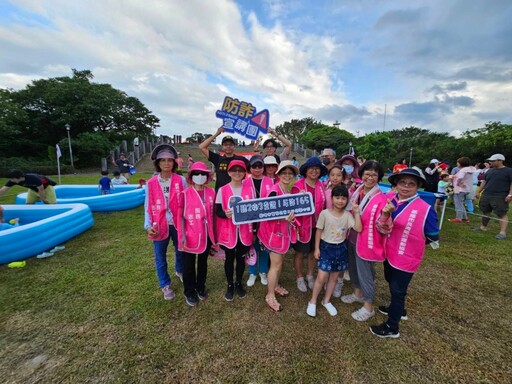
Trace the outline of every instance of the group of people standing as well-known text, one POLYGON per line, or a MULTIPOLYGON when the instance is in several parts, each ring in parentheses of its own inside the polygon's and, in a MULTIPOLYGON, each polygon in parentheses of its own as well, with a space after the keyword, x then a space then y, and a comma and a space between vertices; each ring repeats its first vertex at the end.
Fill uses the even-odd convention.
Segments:
POLYGON ((362 303, 361 308, 351 314, 356 321, 366 321, 375 315, 373 304, 375 296, 375 262, 384 262, 385 277, 390 286, 391 303, 378 309, 389 317, 384 323, 370 327, 371 332, 381 337, 399 337, 399 320, 404 319, 407 288, 423 257, 426 243, 439 241, 436 212, 418 197, 417 190, 425 185, 425 176, 413 169, 407 169, 388 178, 395 189, 386 195, 382 193, 377 184, 385 176, 381 164, 374 160, 358 162, 352 155, 344 156, 337 160, 334 150, 325 150, 320 158, 309 158, 300 168, 287 158, 292 144, 272 131, 274 138, 264 141, 262 154, 253 155, 249 160, 234 153, 235 141, 228 135, 222 139, 222 155, 207 148, 224 131, 220 127, 215 134, 200 144, 200 149, 216 167, 216 188, 206 186, 213 178, 213 172, 202 162, 195 162, 184 177, 176 174, 178 153, 171 145, 161 144, 154 149, 152 156, 158 174, 148 181, 145 206, 145 227, 149 239, 153 241, 157 274, 165 300, 174 299, 166 258, 167 247, 172 239, 176 252, 175 267, 177 276, 182 278, 186 303, 192 307, 208 297, 206 285, 208 255, 211 247, 217 243, 225 252, 224 269, 227 283, 224 298, 227 302, 247 296, 246 286, 253 286, 259 274, 262 284, 268 286, 264 301, 270 309, 277 312, 283 310, 279 299, 290 293, 280 282, 283 261, 289 249, 293 247, 297 289, 302 292, 312 291, 306 310, 308 315, 315 317, 318 298, 325 289, 321 304, 333 317, 338 313, 330 297, 340 297, 343 286, 342 273, 348 269, 354 292, 340 298, 345 303, 362 303), (255 223, 233 224, 233 198, 245 200, 308 192, 313 196, 314 214, 297 216, 291 211, 286 217, 255 223), (243 282, 246 258, 252 246, 258 254, 258 262, 250 268, 247 283, 243 282), (277 139, 284 144, 283 153, 276 155, 277 139), (276 171, 268 175, 269 165, 276 171))

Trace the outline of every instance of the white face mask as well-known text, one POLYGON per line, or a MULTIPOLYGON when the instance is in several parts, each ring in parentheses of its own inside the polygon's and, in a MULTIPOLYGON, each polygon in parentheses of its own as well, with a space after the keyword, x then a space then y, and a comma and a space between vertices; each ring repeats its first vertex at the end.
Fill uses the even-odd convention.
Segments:
POLYGON ((206 183, 207 179, 207 176, 205 175, 193 175, 192 177, 192 181, 196 184, 198 185, 202 185, 206 183))

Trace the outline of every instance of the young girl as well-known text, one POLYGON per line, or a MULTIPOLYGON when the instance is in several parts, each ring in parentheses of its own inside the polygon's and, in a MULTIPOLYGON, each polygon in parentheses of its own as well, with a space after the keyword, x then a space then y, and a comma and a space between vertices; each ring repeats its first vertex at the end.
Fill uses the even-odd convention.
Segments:
POLYGON ((242 280, 245 267, 245 255, 249 250, 253 240, 253 233, 252 224, 243 224, 237 225, 233 224, 232 219, 233 211, 230 205, 230 199, 234 196, 240 196, 244 200, 254 198, 254 193, 252 188, 248 185, 242 186, 242 181, 246 173, 246 166, 244 161, 236 159, 231 161, 228 167, 228 171, 231 181, 219 189, 216 199, 216 207, 217 221, 216 225, 218 242, 225 253, 225 259, 224 266, 227 282, 227 290, 224 296, 226 301, 233 301, 235 289, 240 299, 246 297, 246 292, 242 285, 242 280), (236 260, 236 284, 233 283, 233 277, 235 258, 236 260))
MULTIPOLYGON (((290 244, 295 242, 297 236, 296 227, 294 227, 295 217, 293 211, 284 219, 270 220, 261 222, 259 227, 258 236, 262 243, 270 252, 270 258, 271 264, 268 275, 267 294, 265 298, 265 302, 272 310, 277 312, 281 310, 282 308, 275 295, 288 296, 288 291, 278 284, 285 255, 290 247, 290 244)), ((280 164, 277 173, 280 181, 272 187, 269 196, 280 196, 290 193, 290 188, 299 171, 290 160, 283 160, 280 164)))
POLYGON ((327 286, 322 304, 327 310, 331 316, 335 316, 337 312, 336 308, 330 303, 330 298, 333 292, 339 273, 347 269, 347 245, 346 240, 349 229, 353 228, 357 232, 362 231, 362 226, 358 204, 352 204, 352 211, 354 216, 345 210, 349 198, 347 188, 343 185, 335 187, 332 191, 332 195, 333 205, 332 209, 326 209, 321 212, 316 224, 315 247, 314 256, 318 263, 318 274, 314 284, 312 296, 307 308, 307 314, 312 317, 316 317, 316 310, 317 298, 325 283, 327 282, 327 286))
POLYGON ((207 274, 207 261, 211 245, 215 242, 213 224, 213 214, 215 202, 215 193, 214 189, 204 185, 212 180, 213 172, 202 162, 194 162, 187 173, 187 181, 190 186, 181 193, 178 206, 178 216, 177 224, 179 248, 183 257, 183 278, 185 301, 190 306, 196 306, 199 300, 207 300, 207 294, 205 285, 207 274), (197 257, 197 275, 196 272, 196 255, 197 257))

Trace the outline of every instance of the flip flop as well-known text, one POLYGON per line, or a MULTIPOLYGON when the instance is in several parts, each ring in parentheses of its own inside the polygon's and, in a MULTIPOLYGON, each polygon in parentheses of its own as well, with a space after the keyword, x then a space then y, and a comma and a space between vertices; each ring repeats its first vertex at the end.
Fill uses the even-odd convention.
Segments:
POLYGON ((287 296, 289 293, 285 288, 279 285, 275 289, 275 293, 283 297, 287 296))
POLYGON ((282 307, 275 297, 266 297, 265 300, 266 303, 269 308, 276 312, 278 312, 282 310, 282 307))

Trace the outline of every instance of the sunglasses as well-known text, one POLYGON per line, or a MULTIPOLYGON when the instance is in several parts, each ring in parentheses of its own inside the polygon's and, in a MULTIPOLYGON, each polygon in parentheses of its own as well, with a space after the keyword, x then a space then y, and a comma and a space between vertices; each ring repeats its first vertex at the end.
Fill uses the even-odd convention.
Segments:
POLYGON ((193 175, 191 176, 195 176, 199 175, 204 176, 208 176, 208 173, 206 172, 196 172, 191 174, 193 175))
POLYGON ((251 166, 251 168, 260 169, 258 168, 263 168, 263 165, 258 163, 259 164, 255 164, 251 166))

